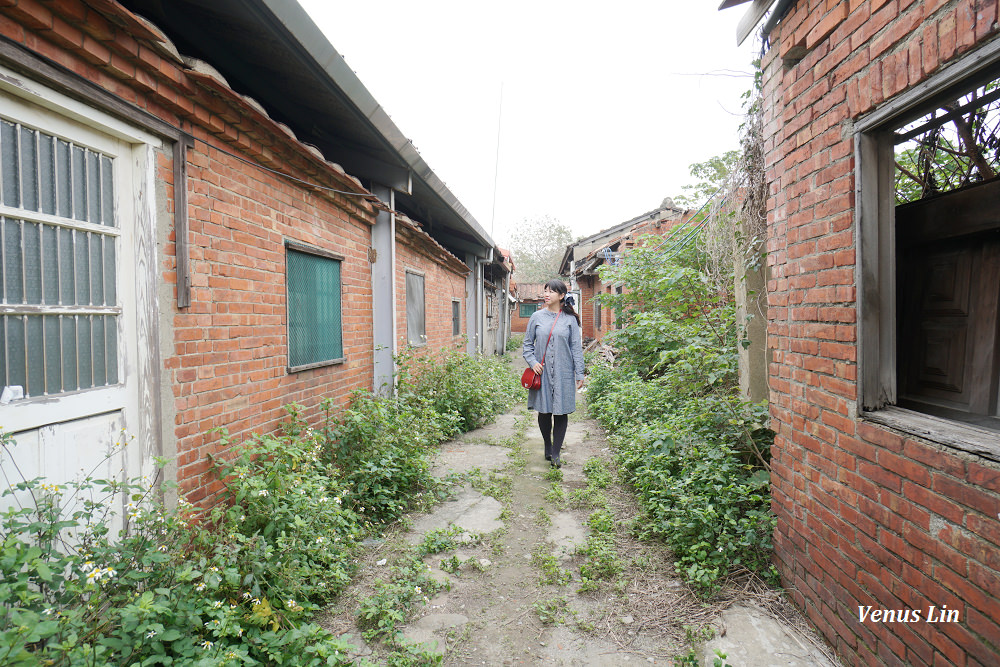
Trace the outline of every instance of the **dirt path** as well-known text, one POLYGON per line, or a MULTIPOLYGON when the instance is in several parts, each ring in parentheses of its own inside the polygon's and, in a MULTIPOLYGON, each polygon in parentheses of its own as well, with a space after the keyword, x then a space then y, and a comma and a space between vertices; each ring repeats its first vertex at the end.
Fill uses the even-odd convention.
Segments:
MULTIPOLYGON (((439 654, 444 665, 542 665, 713 664, 713 657, 696 657, 707 640, 720 633, 720 612, 734 600, 761 604, 772 610, 785 608, 776 594, 754 585, 730 591, 716 604, 706 607, 674 575, 670 554, 662 546, 639 543, 627 530, 637 513, 630 497, 617 484, 606 440, 598 423, 584 418, 582 410, 571 416, 564 451, 565 466, 554 472, 542 456, 542 443, 532 414, 519 406, 490 425, 442 445, 433 473, 455 481, 451 498, 424 513, 413 515, 398 532, 370 545, 356 582, 319 622, 359 647, 357 657, 375 664, 431 664, 439 654), (416 553, 446 589, 413 604, 408 622, 389 626, 402 632, 401 643, 414 646, 390 655, 392 641, 365 643, 356 623, 358 607, 386 594, 375 580, 389 581, 400 559, 416 553), (587 524, 593 514, 614 517, 610 529, 606 521, 602 532, 587 524), (675 662, 685 656, 698 662, 675 662)), ((755 658, 746 639, 735 636, 715 638, 713 645, 727 651, 731 665, 829 665, 819 647, 753 605, 728 611, 732 627, 747 626, 752 641, 765 646, 776 659, 755 658)))

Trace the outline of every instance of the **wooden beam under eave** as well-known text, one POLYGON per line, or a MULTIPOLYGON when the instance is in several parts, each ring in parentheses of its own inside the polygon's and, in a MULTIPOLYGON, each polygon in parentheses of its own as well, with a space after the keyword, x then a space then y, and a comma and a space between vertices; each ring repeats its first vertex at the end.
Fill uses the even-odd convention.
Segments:
POLYGON ((190 307, 190 258, 188 222, 187 187, 187 150, 193 146, 194 140, 191 135, 183 134, 174 142, 173 155, 173 172, 175 255, 176 300, 178 309, 190 307))
POLYGON ((745 40, 753 31, 773 5, 776 0, 754 0, 752 5, 740 21, 737 28, 737 44, 741 45, 745 40))

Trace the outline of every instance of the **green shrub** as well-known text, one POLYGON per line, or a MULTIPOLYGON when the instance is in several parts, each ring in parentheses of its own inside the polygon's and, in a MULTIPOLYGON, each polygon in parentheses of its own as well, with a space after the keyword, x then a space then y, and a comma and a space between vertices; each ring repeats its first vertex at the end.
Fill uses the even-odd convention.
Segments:
POLYGON ((447 351, 431 357, 404 356, 399 361, 401 371, 398 385, 401 400, 422 402, 440 414, 457 413, 456 430, 467 431, 480 427, 505 410, 521 392, 520 385, 505 363, 497 358, 479 355, 471 356, 459 351, 447 351))
MULTIPOLYGON (((316 553, 276 534, 268 541, 258 532, 246 534, 228 520, 228 509, 195 522, 184 504, 180 513, 168 512, 153 502, 152 487, 138 480, 127 483, 89 480, 57 487, 35 480, 24 480, 3 492, 32 496, 34 504, 7 511, 2 518, 4 539, 0 561, 0 663, 7 665, 175 664, 198 665, 284 664, 291 660, 304 665, 348 664, 346 643, 307 621, 305 616, 336 587, 323 587, 325 580, 338 581, 337 573, 326 575, 317 570, 316 553), (123 496, 131 500, 121 533, 111 537, 102 511, 123 496), (293 578, 307 572, 309 580, 296 585, 293 578)), ((268 493, 257 498, 274 498, 280 475, 271 478, 272 486, 254 487, 268 493)), ((254 509, 248 507, 244 526, 254 523, 254 509)), ((2 445, 8 454, 13 440, 3 434, 2 445)), ((349 529, 344 534, 350 539, 356 532, 349 529)), ((280 503, 271 509, 285 510, 280 503)))
POLYGON ((604 270, 604 280, 625 283, 623 294, 602 297, 606 306, 618 309, 627 325, 609 336, 619 353, 614 365, 599 361, 589 370, 588 409, 610 431, 621 476, 634 488, 644 515, 636 524, 642 537, 662 539, 671 547, 683 577, 710 594, 733 569, 742 567, 773 576, 770 558, 775 519, 770 510, 768 467, 773 434, 765 425, 768 419, 766 405, 750 405, 737 398, 737 328, 732 305, 722 295, 709 292, 710 281, 699 270, 697 250, 667 262, 647 248, 638 248, 616 267, 604 270))
POLYGON ((430 596, 446 587, 431 576, 427 565, 422 562, 419 557, 411 556, 392 566, 388 578, 376 580, 373 594, 361 601, 357 614, 357 623, 367 641, 382 638, 392 637, 400 626, 406 623, 414 605, 426 603, 430 596))
MULTIPOLYGON (((290 418, 280 433, 253 437, 237 446, 222 432, 222 444, 236 455, 212 463, 226 490, 212 512, 198 512, 181 501, 179 511, 169 511, 157 504, 160 488, 147 481, 92 480, 56 486, 39 479, 16 481, 0 495, 18 500, 0 518, 0 665, 168 665, 347 665, 353 647, 308 620, 310 614, 333 599, 353 576, 358 542, 401 514, 421 494, 436 487, 427 470, 431 447, 472 421, 462 413, 481 420, 501 409, 501 399, 456 391, 457 409, 438 399, 415 378, 397 397, 382 398, 360 391, 339 420, 332 417, 331 402, 325 400, 326 420, 317 430, 305 423, 301 406, 287 406, 290 418), (113 509, 124 499, 130 502, 118 520, 123 529, 112 534, 113 509)), ((499 383, 501 370, 510 375, 502 359, 471 361, 460 385, 478 377, 499 383)), ((0 453, 9 460, 13 437, 0 431, 0 453)), ((449 368, 467 368, 457 360, 449 368)))

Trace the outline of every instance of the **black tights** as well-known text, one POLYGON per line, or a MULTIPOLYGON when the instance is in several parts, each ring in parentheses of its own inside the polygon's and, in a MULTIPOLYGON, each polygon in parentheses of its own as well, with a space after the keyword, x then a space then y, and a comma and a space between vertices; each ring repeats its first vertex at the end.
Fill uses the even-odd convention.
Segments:
POLYGON ((538 424, 544 441, 545 453, 546 459, 559 459, 568 423, 568 415, 564 414, 558 414, 544 413, 538 412, 538 424))

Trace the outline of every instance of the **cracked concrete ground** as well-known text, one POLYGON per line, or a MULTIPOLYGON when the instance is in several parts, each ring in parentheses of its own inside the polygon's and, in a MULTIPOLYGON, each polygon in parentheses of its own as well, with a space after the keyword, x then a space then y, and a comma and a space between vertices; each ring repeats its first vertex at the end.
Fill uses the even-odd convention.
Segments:
MULTIPOLYGON (((409 517, 408 528, 394 538, 399 545, 418 545, 428 531, 457 527, 480 540, 465 541, 454 550, 424 557, 435 578, 451 587, 428 601, 402 630, 405 641, 442 654, 444 665, 585 665, 674 664, 677 657, 690 651, 691 644, 677 643, 677 634, 687 619, 670 617, 671 599, 691 601, 692 597, 682 582, 673 577, 671 557, 660 545, 641 545, 628 552, 631 562, 618 582, 602 583, 596 590, 581 592, 582 550, 588 538, 587 518, 592 508, 578 508, 552 490, 557 487, 567 494, 587 486, 582 464, 591 457, 611 458, 601 427, 579 413, 572 415, 567 432, 561 481, 553 476, 542 456, 542 441, 535 425, 535 415, 517 406, 491 424, 442 445, 431 470, 439 477, 457 473, 495 480, 494 488, 476 488, 467 481, 452 497, 425 514, 409 517), (653 594, 639 582, 627 579, 636 568, 657 568, 658 596, 653 605, 643 596, 653 594), (566 573, 567 580, 543 582, 539 557, 547 555, 554 561, 553 570, 566 573), (441 566, 446 559, 463 565, 450 573, 441 566)), ((700 646, 700 664, 712 666, 716 648, 726 653, 728 664, 740 667, 835 665, 805 623, 790 624, 776 619, 761 608, 749 603, 733 605, 712 621, 716 637, 700 646)), ((323 624, 338 633, 349 633, 357 644, 363 644, 348 612, 333 616, 323 624)), ((374 568, 386 552, 377 550, 370 553, 362 568, 374 568)), ((366 646, 358 653, 377 663, 380 648, 366 646)), ((391 549, 391 536, 383 549, 391 549)))

